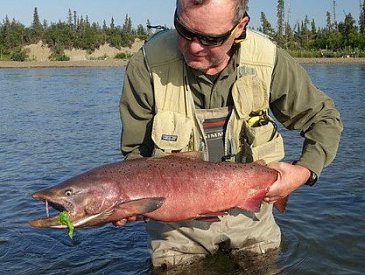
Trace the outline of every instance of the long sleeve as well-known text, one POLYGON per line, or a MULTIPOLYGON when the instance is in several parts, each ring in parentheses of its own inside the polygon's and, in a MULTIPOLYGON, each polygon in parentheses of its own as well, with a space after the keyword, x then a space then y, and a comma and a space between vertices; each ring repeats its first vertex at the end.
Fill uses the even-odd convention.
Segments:
POLYGON ((304 138, 303 150, 299 158, 298 163, 319 175, 324 167, 330 164, 333 160, 336 154, 339 144, 341 133, 343 128, 339 112, 335 108, 333 100, 314 86, 305 70, 298 63, 283 50, 278 49, 271 87, 270 107, 275 117, 289 130, 301 130, 301 134, 304 138))
POLYGON ((153 148, 153 142, 151 138, 151 131, 154 112, 154 105, 153 90, 148 70, 145 64, 144 57, 141 50, 132 57, 127 67, 124 79, 122 95, 120 101, 120 112, 122 124, 121 145, 122 152, 126 159, 151 156, 153 148))

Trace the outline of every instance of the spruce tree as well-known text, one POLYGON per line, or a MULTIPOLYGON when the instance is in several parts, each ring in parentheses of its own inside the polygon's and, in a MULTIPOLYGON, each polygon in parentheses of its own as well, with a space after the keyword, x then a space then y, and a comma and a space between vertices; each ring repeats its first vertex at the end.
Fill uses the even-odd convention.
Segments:
POLYGON ((261 12, 261 18, 260 16, 261 26, 261 31, 265 34, 271 37, 275 36, 274 35, 274 31, 264 12, 261 12))
POLYGON ((331 16, 331 14, 328 10, 326 13, 326 28, 328 32, 331 32, 333 28, 333 26, 331 16))
POLYGON ((284 35, 283 37, 284 29, 284 0, 278 0, 277 9, 277 31, 276 40, 279 46, 283 46, 285 42, 284 41, 284 35))
POLYGON ((284 4, 284 0, 278 0, 277 9, 277 32, 278 36, 283 36, 284 24, 284 9, 285 11, 284 4))
POLYGON ((42 39, 43 29, 38 13, 38 10, 36 6, 34 9, 32 26, 31 27, 31 33, 30 42, 36 43, 37 42, 42 39))
POLYGON ((34 8, 33 19, 32 28, 35 30, 40 30, 42 29, 42 25, 39 18, 38 11, 37 7, 34 8))
POLYGON ((77 13, 75 10, 73 13, 73 20, 74 30, 76 30, 78 28, 77 23, 78 22, 77 19, 77 13))
POLYGON ((122 31, 125 33, 129 33, 128 34, 132 32, 132 23, 131 18, 127 15, 129 14, 126 14, 124 23, 122 27, 122 31))
POLYGON ((359 31, 361 34, 365 34, 365 0, 363 0, 362 4, 361 5, 360 15, 359 22, 359 31))

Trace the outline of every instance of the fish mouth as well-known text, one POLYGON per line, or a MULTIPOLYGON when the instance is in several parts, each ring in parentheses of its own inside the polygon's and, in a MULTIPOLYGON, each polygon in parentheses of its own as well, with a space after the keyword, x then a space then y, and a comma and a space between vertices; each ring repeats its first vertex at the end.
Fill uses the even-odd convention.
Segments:
POLYGON ((113 213, 113 209, 115 205, 113 205, 99 213, 93 214, 88 214, 83 211, 78 210, 76 206, 71 202, 65 199, 55 197, 51 195, 40 193, 42 192, 37 192, 32 195, 33 198, 41 201, 45 202, 46 206, 46 212, 47 216, 46 218, 36 219, 29 221, 29 224, 34 227, 47 227, 54 228, 63 229, 69 226, 60 220, 60 213, 65 212, 67 213, 69 221, 73 227, 84 227, 91 226, 97 224, 101 220, 109 216, 113 213), (59 212, 55 215, 49 216, 49 206, 59 212))
POLYGON ((36 219, 29 221, 29 224, 34 227, 42 227, 61 228, 59 229, 67 228, 67 225, 63 224, 60 220, 60 216, 59 216, 61 212, 67 212, 68 216, 69 217, 71 222, 73 222, 73 211, 71 211, 73 208, 71 203, 62 201, 56 201, 46 196, 43 196, 37 193, 35 193, 31 196, 35 199, 45 202, 46 213, 47 217, 45 218, 36 219), (49 213, 49 206, 58 212, 57 214, 50 216, 49 213))

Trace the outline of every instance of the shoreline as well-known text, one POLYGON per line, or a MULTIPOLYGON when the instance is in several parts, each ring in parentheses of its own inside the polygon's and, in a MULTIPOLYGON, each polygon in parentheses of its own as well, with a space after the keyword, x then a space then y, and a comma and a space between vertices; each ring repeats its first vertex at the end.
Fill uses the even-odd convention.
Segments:
POLYGON ((0 68, 4 69, 19 68, 55 68, 78 67, 122 67, 127 66, 128 60, 124 59, 109 59, 105 60, 93 60, 71 61, 26 61, 22 62, 12 61, 0 61, 0 68))
POLYGON ((294 58, 301 64, 365 64, 365 58, 355 58, 351 57, 347 58, 327 58, 323 57, 325 58, 294 58))
MULTIPOLYGON (((78 67, 123 67, 128 64, 128 60, 126 59, 121 60, 117 59, 108 59, 104 60, 93 60, 71 61, 26 61, 22 62, 10 61, 0 61, 0 68, 4 69, 9 68, 47 68, 78 67)), ((294 58, 301 64, 365 64, 365 58, 294 58)))

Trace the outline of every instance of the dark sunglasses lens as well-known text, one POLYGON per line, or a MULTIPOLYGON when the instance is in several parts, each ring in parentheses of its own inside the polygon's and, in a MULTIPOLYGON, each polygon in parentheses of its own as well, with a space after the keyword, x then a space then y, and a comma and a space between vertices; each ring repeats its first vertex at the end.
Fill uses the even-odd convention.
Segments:
POLYGON ((198 38, 201 44, 205 46, 217 46, 221 45, 226 41, 229 36, 229 35, 222 37, 213 37, 207 36, 197 33, 194 32, 188 29, 180 23, 176 17, 175 16, 174 25, 176 30, 179 34, 181 36, 186 39, 190 41, 192 41, 194 37, 198 38))
POLYGON ((183 26, 182 26, 176 19, 174 23, 176 31, 184 38, 190 41, 193 39, 193 34, 183 26))
POLYGON ((199 40, 200 41, 202 45, 207 46, 217 46, 222 45, 225 41, 227 39, 218 38, 200 37, 199 40))

